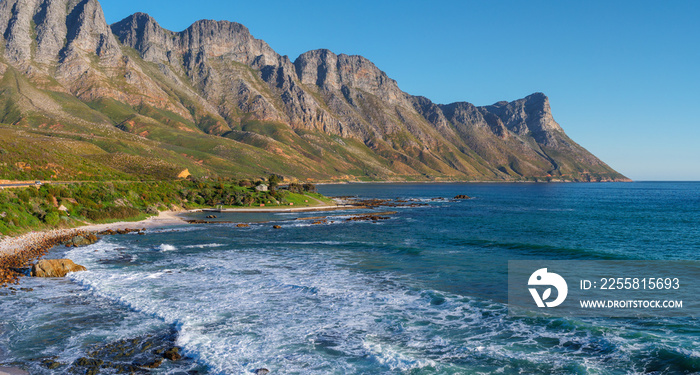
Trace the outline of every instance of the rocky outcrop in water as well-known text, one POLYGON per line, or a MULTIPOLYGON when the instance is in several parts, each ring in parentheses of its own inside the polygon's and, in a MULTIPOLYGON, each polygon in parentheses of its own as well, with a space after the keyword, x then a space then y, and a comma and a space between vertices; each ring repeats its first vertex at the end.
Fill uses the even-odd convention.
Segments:
POLYGON ((179 352, 179 348, 177 347, 172 347, 164 352, 163 357, 171 361, 177 361, 181 359, 182 357, 179 352))
POLYGON ((80 247, 92 245, 98 241, 98 237, 93 233, 88 233, 86 234, 77 235, 65 243, 66 247, 80 247))
MULTIPOLYGON (((178 352, 179 348, 173 346, 176 338, 176 332, 172 330, 129 339, 125 339, 95 346, 87 353, 70 364, 58 363, 55 373, 84 374, 111 374, 115 373, 146 374, 151 373, 151 369, 159 368, 166 359, 173 361, 184 361, 182 368, 186 368, 192 364, 190 359, 185 360, 178 352)), ((52 361, 53 365, 57 362, 52 361)))

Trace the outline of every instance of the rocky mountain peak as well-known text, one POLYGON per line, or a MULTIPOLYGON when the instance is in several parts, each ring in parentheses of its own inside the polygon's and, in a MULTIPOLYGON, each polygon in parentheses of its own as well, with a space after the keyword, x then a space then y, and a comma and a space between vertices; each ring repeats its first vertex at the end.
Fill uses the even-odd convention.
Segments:
POLYGON ((143 13, 136 13, 110 26, 112 31, 122 41, 122 43, 137 50, 145 60, 156 62, 167 61, 166 52, 174 47, 174 43, 172 33, 162 28, 150 15, 143 13))
POLYGON ((10 63, 26 69, 31 61, 48 64, 61 60, 73 58, 77 55, 95 54, 106 62, 115 60, 120 52, 119 46, 107 24, 101 6, 97 0, 5 0, 0 5, 0 24, 5 46, 4 56, 10 63))
POLYGON ((326 49, 319 49, 306 52, 298 57, 294 62, 297 74, 301 82, 307 85, 317 86, 323 89, 333 91, 339 91, 345 86, 354 89, 358 89, 377 96, 392 103, 405 102, 405 96, 398 86, 395 80, 390 78, 373 63, 364 57, 356 55, 336 54, 326 49))
POLYGON ((537 92, 526 97, 512 102, 499 102, 490 106, 482 107, 487 111, 496 115, 503 123, 507 129, 519 135, 525 135, 530 134, 540 143, 555 147, 558 142, 552 133, 564 133, 561 127, 553 118, 548 97, 541 92, 537 92))
POLYGON ((488 129, 497 136, 503 138, 507 136, 507 130, 501 120, 496 116, 468 102, 458 102, 440 106, 446 117, 454 124, 464 126, 468 124, 476 128, 488 129))
POLYGON ((263 41, 254 38, 246 27, 238 23, 226 21, 204 20, 197 21, 182 32, 174 32, 164 29, 149 15, 141 13, 136 13, 116 23, 111 26, 112 32, 126 45, 138 50, 146 60, 157 62, 173 60, 172 56, 166 56, 170 53, 175 53, 179 57, 200 55, 200 58, 213 58, 224 57, 239 63, 259 67, 269 65, 275 65, 279 59, 279 55, 263 41))
MULTIPOLYGON (((94 53, 101 57, 107 57, 114 58, 121 54, 119 46, 107 23, 102 9, 100 3, 96 0, 85 0, 77 2, 74 0, 71 2, 76 2, 76 6, 67 15, 68 32, 67 37, 70 47, 74 47, 79 48, 88 53, 94 53)), ((58 0, 45 0, 49 3, 54 2, 61 2, 58 0)))
POLYGON ((273 65, 278 59, 279 55, 268 46, 266 42, 254 38, 246 27, 238 23, 226 21, 201 20, 196 22, 183 32, 179 33, 181 46, 191 51, 199 50, 204 51, 211 57, 225 56, 243 64, 252 65, 256 58, 258 66, 273 65))

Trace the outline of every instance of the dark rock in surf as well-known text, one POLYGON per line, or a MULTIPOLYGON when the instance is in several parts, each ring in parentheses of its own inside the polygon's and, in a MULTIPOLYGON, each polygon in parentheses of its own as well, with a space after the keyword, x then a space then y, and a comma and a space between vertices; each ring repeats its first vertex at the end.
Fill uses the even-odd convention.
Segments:
POLYGON ((369 221, 376 222, 382 220, 387 220, 391 218, 387 216, 369 215, 360 215, 358 216, 351 217, 345 220, 348 221, 369 221))
POLYGON ((81 357, 73 364, 74 368, 78 367, 82 367, 86 368, 85 375, 93 375, 98 374, 101 366, 105 363, 104 360, 100 359, 81 357))
POLYGON ((154 361, 143 365, 142 367, 154 369, 160 367, 160 366, 163 362, 163 358, 160 358, 156 359, 154 361))
POLYGON ((88 234, 77 235, 66 242, 66 247, 81 247, 91 245, 97 242, 98 240, 97 236, 93 232, 88 234))
POLYGON ((179 353, 179 348, 177 347, 173 347, 173 348, 166 350, 164 354, 163 355, 164 358, 173 361, 177 361, 181 359, 182 358, 180 354, 179 353))
POLYGON ((46 359, 42 361, 42 365, 47 368, 51 370, 54 370, 63 365, 63 364, 52 359, 46 359))

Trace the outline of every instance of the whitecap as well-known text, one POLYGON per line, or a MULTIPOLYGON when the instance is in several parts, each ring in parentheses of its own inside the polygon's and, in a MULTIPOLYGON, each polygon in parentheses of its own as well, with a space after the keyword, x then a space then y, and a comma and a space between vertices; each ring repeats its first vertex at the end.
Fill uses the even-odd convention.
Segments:
POLYGON ((173 251, 177 250, 178 249, 174 246, 169 244, 162 244, 157 248, 162 252, 173 251))
POLYGON ((193 248, 197 248, 201 249, 208 248, 213 248, 225 246, 225 244, 214 243, 210 243, 208 244, 201 244, 184 246, 184 248, 190 249, 193 248))

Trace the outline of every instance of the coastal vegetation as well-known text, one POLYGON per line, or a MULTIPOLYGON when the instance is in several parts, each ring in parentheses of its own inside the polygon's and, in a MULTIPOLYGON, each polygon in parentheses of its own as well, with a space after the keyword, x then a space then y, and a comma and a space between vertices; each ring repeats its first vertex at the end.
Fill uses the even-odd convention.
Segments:
POLYGON ((46 184, 34 187, 0 190, 0 232, 4 235, 16 235, 35 230, 71 228, 91 223, 107 223, 117 221, 133 221, 142 220, 166 210, 183 210, 219 206, 228 207, 244 207, 307 206, 332 203, 329 199, 317 193, 313 184, 293 184, 282 187, 278 186, 281 181, 279 175, 266 180, 204 179, 190 179, 174 181, 129 182, 91 182, 60 184, 46 184))

